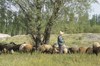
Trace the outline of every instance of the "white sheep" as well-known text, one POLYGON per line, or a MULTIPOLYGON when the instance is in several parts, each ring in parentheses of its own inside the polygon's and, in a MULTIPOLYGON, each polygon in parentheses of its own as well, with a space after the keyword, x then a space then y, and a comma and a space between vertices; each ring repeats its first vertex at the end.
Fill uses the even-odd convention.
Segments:
POLYGON ((93 48, 98 47, 100 47, 100 44, 98 42, 94 42, 93 44, 93 48))
POLYGON ((22 44, 19 48, 19 51, 22 52, 24 51, 24 46, 25 48, 26 44, 22 44))
POLYGON ((63 48, 63 53, 66 54, 68 53, 68 48, 63 48))

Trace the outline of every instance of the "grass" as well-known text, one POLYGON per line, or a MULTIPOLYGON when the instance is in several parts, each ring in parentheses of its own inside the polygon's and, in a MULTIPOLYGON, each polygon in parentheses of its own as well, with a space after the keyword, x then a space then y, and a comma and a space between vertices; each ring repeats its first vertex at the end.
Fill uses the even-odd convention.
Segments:
MULTIPOLYGON (((99 66, 100 64, 100 55, 98 56, 97 56, 94 54, 91 55, 87 54, 78 54, 80 53, 72 54, 65 54, 61 55, 57 54, 48 54, 44 53, 44 54, 37 51, 34 51, 32 55, 29 53, 25 53, 21 54, 17 52, 16 52, 13 54, 1 54, 0 57, 0 66, 99 66)), ((98 41, 100 43, 99 39, 89 40, 92 38, 83 39, 86 37, 85 34, 65 34, 67 35, 63 35, 64 41, 65 39, 65 44, 69 46, 86 46, 84 47, 92 46, 93 42, 98 41)), ((9 43, 12 41, 18 44, 25 42, 30 43, 33 41, 29 38, 31 37, 26 36, 28 37, 23 36, 25 37, 14 37, 6 38, 5 42, 4 40, 3 42, 1 38, 0 41, 0 42, 9 43)), ((50 43, 52 46, 56 41, 57 43, 57 35, 53 34, 52 36, 51 34, 50 43)), ((98 35, 100 34, 95 34, 98 35)), ((99 36, 98 38, 100 38, 99 36)))
POLYGON ((49 54, 43 54, 38 52, 34 52, 33 55, 30 55, 30 53, 25 54, 27 53, 22 54, 15 52, 17 53, 12 54, 14 55, 9 54, 5 55, 3 53, 0 57, 0 66, 99 66, 100 65, 99 61, 100 63, 100 56, 97 56, 93 54, 94 55, 82 54, 65 54, 61 55, 57 54, 51 54, 53 55, 49 54))

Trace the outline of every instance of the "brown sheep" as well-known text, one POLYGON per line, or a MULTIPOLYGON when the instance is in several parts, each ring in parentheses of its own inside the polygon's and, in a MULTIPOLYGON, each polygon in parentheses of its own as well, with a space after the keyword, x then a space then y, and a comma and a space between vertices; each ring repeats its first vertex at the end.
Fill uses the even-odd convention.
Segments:
POLYGON ((91 54, 93 54, 93 48, 89 47, 86 49, 86 53, 91 54))
POLYGON ((80 46, 82 47, 79 47, 79 53, 85 53, 86 52, 86 48, 84 46, 80 46))
POLYGON ((69 53, 78 53, 79 49, 79 47, 70 47, 69 49, 69 53))
POLYGON ((53 51, 53 47, 51 45, 43 44, 44 45, 40 45, 38 49, 39 49, 39 51, 43 52, 44 54, 44 52, 48 53, 52 53, 53 51))
POLYGON ((32 50, 33 46, 34 45, 28 44, 26 44, 24 48, 25 53, 26 52, 30 52, 32 50))
POLYGON ((35 49, 36 48, 32 46, 34 45, 28 44, 27 43, 24 47, 24 52, 31 52, 31 56, 32 54, 32 53, 35 49))

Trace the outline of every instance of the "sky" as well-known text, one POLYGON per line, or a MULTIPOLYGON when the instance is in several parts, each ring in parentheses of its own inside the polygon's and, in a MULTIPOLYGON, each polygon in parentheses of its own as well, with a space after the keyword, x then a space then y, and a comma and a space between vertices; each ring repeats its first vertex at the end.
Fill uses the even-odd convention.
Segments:
POLYGON ((91 19, 93 17, 91 16, 95 14, 99 15, 100 13, 100 0, 98 0, 99 4, 96 3, 92 4, 91 3, 92 10, 89 14, 89 18, 91 19))

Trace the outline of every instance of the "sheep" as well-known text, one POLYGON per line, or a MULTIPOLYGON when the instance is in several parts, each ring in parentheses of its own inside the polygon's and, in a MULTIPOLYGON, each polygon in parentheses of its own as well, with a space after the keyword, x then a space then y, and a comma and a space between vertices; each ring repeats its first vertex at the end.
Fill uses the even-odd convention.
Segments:
POLYGON ((68 53, 68 46, 67 46, 64 44, 62 45, 63 49, 63 53, 66 54, 68 53))
POLYGON ((6 45, 0 44, 0 51, 4 52, 2 53, 7 53, 8 51, 8 49, 6 45))
POLYGON ((98 57, 98 53, 100 53, 100 47, 97 47, 93 48, 93 53, 95 53, 98 57))
POLYGON ((93 53, 95 53, 98 57, 98 53, 100 53, 100 44, 98 42, 94 42, 93 45, 93 53))
POLYGON ((91 54, 93 54, 93 48, 89 47, 86 49, 86 53, 91 54))
POLYGON ((19 48, 19 51, 22 52, 24 51, 24 46, 25 48, 26 43, 22 44, 21 44, 19 48))
POLYGON ((8 50, 5 48, 1 51, 5 54, 6 54, 8 50))
MULTIPOLYGON (((56 52, 54 53, 59 53, 59 45, 56 43, 54 43, 53 48, 53 50, 54 48, 53 53, 56 52)), ((68 45, 67 47, 64 43, 62 46, 63 48, 63 52, 64 54, 68 53, 68 45)))
POLYGON ((67 52, 72 53, 78 53, 79 49, 79 47, 72 47, 68 48, 69 51, 67 52))
POLYGON ((58 43, 55 42, 53 46, 58 47, 59 47, 58 43))
POLYGON ((53 52, 51 53, 59 53, 59 47, 58 43, 55 42, 52 46, 53 48, 53 52))
POLYGON ((5 44, 3 45, 7 46, 8 50, 12 48, 12 47, 16 45, 14 42, 10 42, 10 44, 5 44))
POLYGON ((10 44, 15 45, 17 45, 13 42, 10 42, 10 44))
POLYGON ((44 52, 48 53, 52 53, 53 51, 53 47, 51 45, 43 44, 44 45, 40 45, 38 49, 40 51, 44 53, 44 52))
POLYGON ((82 47, 79 47, 79 53, 85 53, 86 52, 86 48, 84 46, 80 46, 82 47))
POLYGON ((68 48, 63 48, 63 53, 66 54, 68 53, 68 48))
POLYGON ((19 47, 23 44, 20 44, 16 45, 9 49, 10 50, 14 49, 12 50, 16 51, 19 51, 19 47))
POLYGON ((98 47, 100 47, 100 44, 98 42, 94 42, 93 44, 93 48, 98 47))
POLYGON ((14 52, 14 50, 12 48, 10 52, 12 55, 14 52))
POLYGON ((53 44, 53 49, 52 53, 59 53, 59 47, 58 47, 54 45, 53 44))
POLYGON ((24 52, 31 52, 31 56, 33 51, 34 49, 35 51, 35 47, 32 47, 34 46, 30 44, 26 44, 24 47, 24 52))

